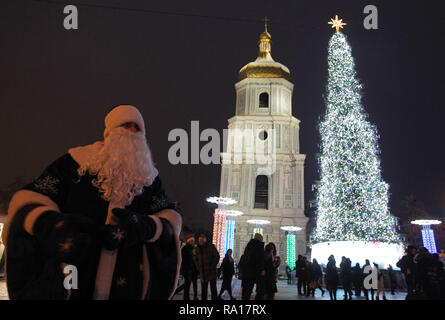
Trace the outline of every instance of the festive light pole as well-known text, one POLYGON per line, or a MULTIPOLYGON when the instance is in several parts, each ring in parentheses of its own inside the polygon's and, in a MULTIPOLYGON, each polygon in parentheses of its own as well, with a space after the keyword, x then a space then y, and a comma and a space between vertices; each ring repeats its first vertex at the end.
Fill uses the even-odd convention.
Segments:
POLYGON ((255 224, 253 235, 256 233, 258 233, 263 234, 263 230, 262 226, 266 224, 268 224, 272 223, 268 220, 256 219, 250 219, 252 220, 247 220, 247 223, 251 224, 255 224))
POLYGON ((216 197, 210 197, 206 199, 207 202, 217 204, 218 207, 215 211, 214 216, 213 235, 212 242, 216 247, 220 255, 220 262, 221 262, 225 254, 226 243, 228 238, 226 230, 234 234, 234 221, 230 220, 230 228, 226 228, 227 220, 225 205, 232 205, 238 202, 232 198, 216 197))
POLYGON ((296 235, 293 233, 301 230, 303 229, 297 226, 282 226, 281 229, 288 232, 286 238, 286 257, 288 266, 293 270, 295 268, 296 262, 296 235))
POLYGON ((421 225, 422 227, 422 231, 421 229, 423 244, 425 248, 427 248, 430 253, 437 253, 437 249, 433 229, 431 229, 431 225, 437 225, 441 223, 441 221, 432 219, 420 219, 422 220, 417 220, 411 221, 411 224, 421 225))
POLYGON ((233 217, 235 217, 243 215, 243 212, 236 210, 224 210, 224 213, 226 217, 225 232, 224 251, 227 251, 228 249, 232 249, 232 257, 234 254, 234 240, 235 224, 235 220, 233 220, 233 217))

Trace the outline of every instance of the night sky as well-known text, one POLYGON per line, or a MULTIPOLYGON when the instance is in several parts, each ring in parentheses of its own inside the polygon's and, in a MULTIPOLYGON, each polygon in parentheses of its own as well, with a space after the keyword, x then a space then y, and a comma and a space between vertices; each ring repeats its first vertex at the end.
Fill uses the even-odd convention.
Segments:
POLYGON ((319 137, 316 124, 325 109, 323 97, 327 78, 327 45, 333 31, 327 23, 337 13, 347 24, 344 30, 352 49, 359 77, 364 85, 363 105, 379 131, 383 178, 390 186, 392 212, 397 216, 402 198, 411 193, 424 203, 432 216, 445 216, 444 91, 444 1, 319 1, 216 1, 212 0, 174 1, 132 1, 92 0, 67 2, 20 0, 2 0, 0 4, 0 187, 4 187, 20 176, 30 179, 38 175, 45 167, 72 147, 91 143, 102 138, 104 117, 111 107, 120 104, 132 104, 140 109, 146 121, 148 140, 169 197, 180 202, 187 223, 211 230, 213 207, 205 202, 206 197, 219 194, 220 165, 171 165, 168 161, 168 150, 173 143, 167 140, 169 130, 182 127, 189 133, 191 120, 200 120, 200 130, 213 127, 221 132, 235 111, 235 85, 239 69, 257 57, 257 38, 264 29, 262 19, 265 15, 271 20, 269 30, 273 38, 272 57, 290 68, 293 85, 293 115, 301 120, 300 134, 301 152, 307 155, 305 174, 306 201, 310 200, 311 186, 318 177, 315 155, 318 151, 319 137), (63 28, 63 7, 67 4, 78 4, 80 29, 68 31, 63 28), (365 30, 363 26, 363 7, 374 4, 379 9, 379 30, 365 30))

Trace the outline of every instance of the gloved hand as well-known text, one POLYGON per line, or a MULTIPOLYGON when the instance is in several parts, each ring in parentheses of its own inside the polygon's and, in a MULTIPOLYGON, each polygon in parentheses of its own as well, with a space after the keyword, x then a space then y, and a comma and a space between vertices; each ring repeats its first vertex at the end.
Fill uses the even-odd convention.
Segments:
POLYGON ((40 216, 36 221, 33 228, 34 235, 39 243, 47 254, 52 257, 56 257, 60 262, 64 262, 69 264, 78 265, 88 257, 89 248, 92 243, 92 238, 91 233, 93 229, 93 222, 87 217, 77 214, 65 214, 52 211, 47 211, 40 216))
POLYGON ((134 212, 130 210, 119 208, 114 208, 112 211, 115 216, 119 218, 119 222, 118 227, 124 231, 124 238, 121 242, 120 247, 128 247, 144 242, 153 238, 156 233, 157 227, 156 222, 148 215, 144 215, 134 212))

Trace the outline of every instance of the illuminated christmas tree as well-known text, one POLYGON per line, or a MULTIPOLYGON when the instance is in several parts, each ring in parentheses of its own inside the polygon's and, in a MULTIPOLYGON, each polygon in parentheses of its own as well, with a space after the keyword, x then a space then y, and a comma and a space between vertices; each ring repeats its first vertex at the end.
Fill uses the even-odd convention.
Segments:
POLYGON ((316 195, 316 226, 311 236, 311 244, 344 241, 359 241, 363 243, 380 243, 393 244, 400 243, 400 238, 395 230, 396 220, 390 213, 388 209, 388 185, 383 181, 381 174, 378 143, 378 136, 376 128, 367 121, 367 115, 361 103, 361 93, 362 87, 356 76, 355 66, 350 47, 344 34, 339 31, 343 23, 337 18, 330 23, 338 30, 329 41, 328 56, 328 78, 326 104, 326 112, 319 124, 319 129, 321 137, 321 153, 319 157, 320 179, 316 195))

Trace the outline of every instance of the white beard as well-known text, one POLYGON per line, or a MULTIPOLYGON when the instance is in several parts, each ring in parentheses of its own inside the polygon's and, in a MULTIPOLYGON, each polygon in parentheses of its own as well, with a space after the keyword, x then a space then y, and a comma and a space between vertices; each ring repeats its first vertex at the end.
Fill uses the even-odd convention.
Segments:
POLYGON ((152 160, 151 153, 145 137, 141 132, 131 132, 123 127, 119 127, 112 130, 109 135, 105 138, 102 148, 79 167, 78 172, 79 176, 84 176, 87 172, 93 176, 97 176, 93 179, 92 184, 99 189, 103 199, 119 206, 126 206, 131 204, 134 197, 143 193, 143 187, 151 184, 158 173, 152 160))

